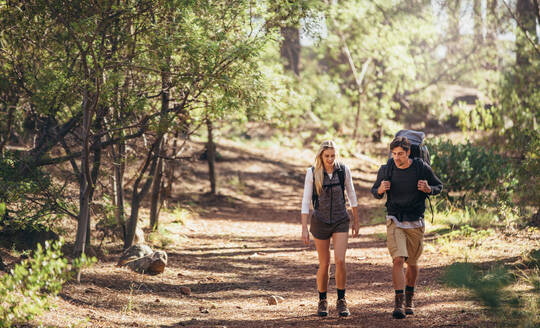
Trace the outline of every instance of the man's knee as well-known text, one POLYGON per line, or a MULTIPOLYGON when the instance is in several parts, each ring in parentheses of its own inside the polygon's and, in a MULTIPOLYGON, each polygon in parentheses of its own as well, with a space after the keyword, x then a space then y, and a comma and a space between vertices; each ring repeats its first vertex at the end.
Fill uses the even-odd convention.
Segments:
POLYGON ((412 264, 408 263, 407 264, 407 269, 413 272, 417 272, 419 269, 419 267, 417 263, 412 264))
POLYGON ((405 262, 405 258, 400 256, 393 258, 393 263, 394 265, 398 265, 403 266, 405 262))

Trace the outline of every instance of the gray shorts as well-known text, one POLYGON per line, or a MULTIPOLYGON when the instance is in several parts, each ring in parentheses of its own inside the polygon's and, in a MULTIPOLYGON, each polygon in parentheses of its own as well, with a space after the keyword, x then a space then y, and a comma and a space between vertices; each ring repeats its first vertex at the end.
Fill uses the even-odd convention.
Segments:
POLYGON ((313 215, 311 216, 310 231, 315 239, 325 240, 330 239, 333 233, 338 232, 348 232, 349 229, 350 219, 346 219, 335 223, 329 224, 321 221, 316 218, 313 215))

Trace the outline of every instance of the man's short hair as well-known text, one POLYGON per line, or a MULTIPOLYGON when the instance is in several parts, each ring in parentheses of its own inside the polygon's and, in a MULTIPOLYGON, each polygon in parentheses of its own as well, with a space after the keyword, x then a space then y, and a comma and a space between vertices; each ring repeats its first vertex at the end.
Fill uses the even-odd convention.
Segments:
POLYGON ((407 151, 410 149, 411 145, 411 144, 407 137, 403 136, 397 136, 399 137, 395 137, 393 141, 390 144, 390 150, 391 152, 394 148, 399 147, 403 148, 403 150, 407 151))

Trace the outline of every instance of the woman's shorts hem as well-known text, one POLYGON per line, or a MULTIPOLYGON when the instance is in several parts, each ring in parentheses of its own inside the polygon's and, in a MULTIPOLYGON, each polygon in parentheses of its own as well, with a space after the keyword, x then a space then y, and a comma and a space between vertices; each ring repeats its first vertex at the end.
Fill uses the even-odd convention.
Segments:
POLYGON ((310 231, 313 236, 317 239, 324 240, 330 239, 334 233, 341 232, 349 232, 350 219, 346 219, 330 224, 323 222, 312 216, 310 224, 310 231))

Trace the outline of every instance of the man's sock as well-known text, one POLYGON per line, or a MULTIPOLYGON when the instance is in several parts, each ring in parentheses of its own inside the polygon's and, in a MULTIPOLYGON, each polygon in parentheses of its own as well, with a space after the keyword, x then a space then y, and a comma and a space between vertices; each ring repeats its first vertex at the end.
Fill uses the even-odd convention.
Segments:
POLYGON ((338 300, 339 299, 344 299, 345 297, 345 289, 337 289, 338 300))
POLYGON ((398 294, 403 294, 404 292, 404 290, 395 290, 395 294, 397 295, 398 294))
POLYGON ((327 298, 327 293, 326 291, 324 292, 319 292, 319 300, 322 300, 327 298))
POLYGON ((406 286, 406 287, 405 291, 407 292, 414 293, 414 286, 410 287, 412 286, 406 286))

